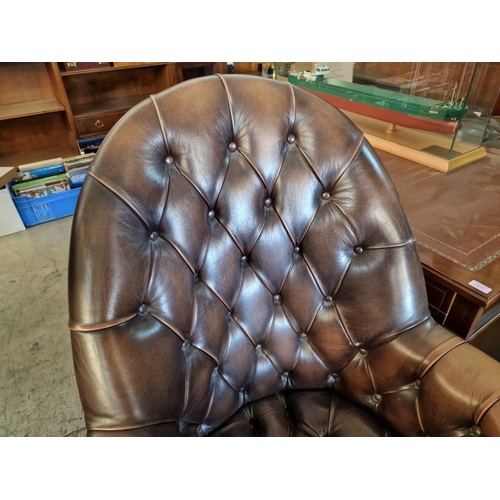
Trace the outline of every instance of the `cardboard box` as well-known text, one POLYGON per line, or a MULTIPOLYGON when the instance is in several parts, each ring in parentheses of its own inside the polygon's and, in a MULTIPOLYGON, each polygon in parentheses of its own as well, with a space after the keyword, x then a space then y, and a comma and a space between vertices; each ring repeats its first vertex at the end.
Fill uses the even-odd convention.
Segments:
POLYGON ((13 167, 0 167, 0 237, 15 233, 26 229, 26 228, 13 201, 7 185, 10 181, 16 177, 18 171, 13 167))

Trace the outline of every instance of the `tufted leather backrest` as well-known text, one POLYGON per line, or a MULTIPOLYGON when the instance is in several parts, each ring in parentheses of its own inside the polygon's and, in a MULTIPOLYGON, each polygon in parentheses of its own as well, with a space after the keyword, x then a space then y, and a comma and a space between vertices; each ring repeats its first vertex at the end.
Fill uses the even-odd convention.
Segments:
POLYGON ((241 75, 214 76, 191 80, 149 98, 125 115, 108 135, 99 150, 80 195, 73 228, 70 265, 70 321, 77 379, 89 429, 133 428, 163 422, 177 422, 181 432, 203 434, 218 426, 244 404, 286 389, 332 387, 345 372, 344 386, 355 387, 357 378, 371 377, 363 360, 367 350, 426 320, 429 316, 421 267, 412 233, 388 175, 363 135, 343 114, 319 98, 283 82, 241 75))

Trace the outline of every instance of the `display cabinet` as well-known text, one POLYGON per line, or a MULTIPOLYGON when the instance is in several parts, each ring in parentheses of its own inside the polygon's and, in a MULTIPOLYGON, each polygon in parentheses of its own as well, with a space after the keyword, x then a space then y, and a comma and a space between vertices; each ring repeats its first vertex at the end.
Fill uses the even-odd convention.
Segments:
MULTIPOLYGON (((392 153, 438 170, 446 172, 485 157, 486 151, 482 144, 485 132, 496 103, 500 86, 500 66, 494 63, 373 63, 297 63, 288 64, 288 73, 278 77, 319 96, 341 109, 358 125, 372 145, 378 149, 392 153)), ((282 67, 283 63, 275 63, 282 67)))

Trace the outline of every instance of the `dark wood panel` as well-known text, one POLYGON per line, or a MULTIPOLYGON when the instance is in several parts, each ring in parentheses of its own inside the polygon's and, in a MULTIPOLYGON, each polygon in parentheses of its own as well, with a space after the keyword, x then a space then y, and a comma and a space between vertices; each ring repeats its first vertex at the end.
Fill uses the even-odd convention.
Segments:
POLYGON ((232 63, 234 64, 235 73, 244 73, 244 74, 256 72, 260 70, 260 65, 263 63, 255 62, 236 62, 232 63))
POLYGON ((137 67, 129 68, 125 71, 105 72, 107 71, 95 71, 79 75, 78 78, 65 78, 64 82, 69 101, 75 115, 79 114, 74 109, 80 105, 109 101, 115 99, 126 98, 132 96, 139 96, 155 94, 165 88, 166 80, 162 67, 152 66, 154 67, 137 67))

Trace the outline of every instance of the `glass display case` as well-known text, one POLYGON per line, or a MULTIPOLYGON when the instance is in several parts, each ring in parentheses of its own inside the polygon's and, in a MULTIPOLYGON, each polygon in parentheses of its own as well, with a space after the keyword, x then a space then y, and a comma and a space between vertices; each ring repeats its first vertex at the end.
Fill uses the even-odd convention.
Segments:
POLYGON ((461 63, 457 62, 433 63, 326 62, 296 63, 274 63, 274 77, 291 83, 319 96, 344 111, 365 134, 372 146, 445 172, 483 158, 487 153, 482 144, 487 134, 487 128, 498 97, 500 85, 500 65, 493 63, 461 63))

